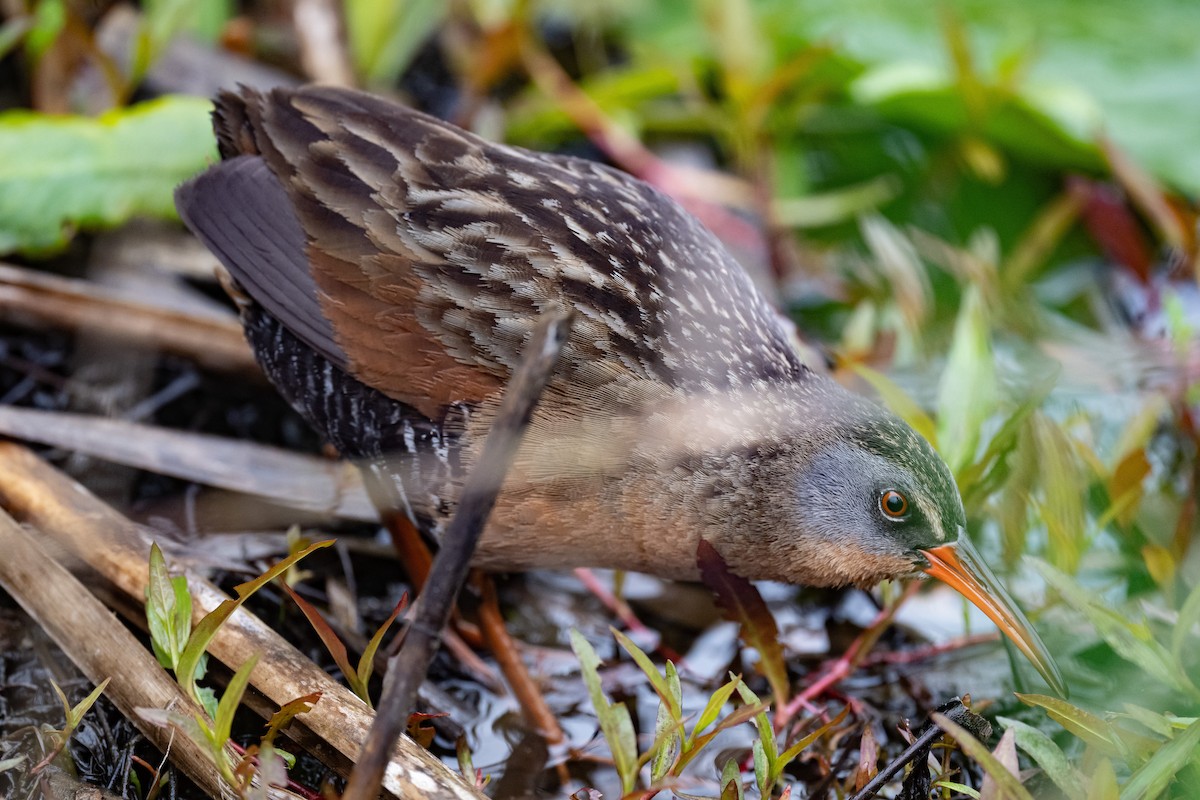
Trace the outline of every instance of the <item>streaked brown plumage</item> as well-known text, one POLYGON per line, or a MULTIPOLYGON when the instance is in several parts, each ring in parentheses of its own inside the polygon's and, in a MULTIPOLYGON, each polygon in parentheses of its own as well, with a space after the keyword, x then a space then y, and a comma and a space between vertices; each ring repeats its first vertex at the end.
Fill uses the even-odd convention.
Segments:
POLYGON ((349 457, 389 460, 417 525, 436 534, 449 515, 523 345, 541 313, 573 308, 577 321, 481 544, 478 563, 491 568, 603 566, 694 578, 696 545, 703 536, 743 576, 820 585, 867 584, 928 568, 928 552, 953 547, 966 520, 950 473, 928 444, 900 420, 805 367, 770 306, 711 234, 667 197, 640 181, 596 163, 493 144, 435 119, 363 93, 314 87, 262 95, 247 89, 219 96, 213 118, 223 161, 179 189, 177 201, 184 219, 220 258, 232 277, 249 339, 267 373, 291 403, 349 457), (904 497, 903 514, 890 515, 882 498, 892 489, 904 497))

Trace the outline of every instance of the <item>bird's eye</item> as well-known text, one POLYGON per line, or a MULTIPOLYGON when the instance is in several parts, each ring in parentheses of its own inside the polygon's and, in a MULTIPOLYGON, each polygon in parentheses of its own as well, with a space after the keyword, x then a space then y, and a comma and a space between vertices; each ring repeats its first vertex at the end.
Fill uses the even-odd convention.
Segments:
POLYGON ((879 505, 880 509, 885 516, 890 519, 897 520, 903 519, 907 513, 909 508, 909 504, 907 499, 904 494, 894 489, 887 489, 880 494, 879 505))

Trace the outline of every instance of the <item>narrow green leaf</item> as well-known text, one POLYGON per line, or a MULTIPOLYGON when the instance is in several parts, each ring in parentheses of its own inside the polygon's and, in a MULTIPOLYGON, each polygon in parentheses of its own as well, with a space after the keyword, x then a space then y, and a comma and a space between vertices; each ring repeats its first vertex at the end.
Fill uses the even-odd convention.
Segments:
POLYGON ((97 118, 43 115, 22 111, 0 113, 0 252, 46 253, 63 247, 77 229, 111 227, 138 215, 175 218, 173 189, 216 157, 208 101, 189 97, 168 97, 109 112, 97 118))
POLYGON ((688 738, 685 749, 690 750, 695 736, 701 732, 717 719, 718 715, 740 683, 741 679, 740 675, 735 675, 730 680, 715 691, 711 696, 696 721, 691 734, 688 738))
POLYGON ((964 291, 945 368, 939 384, 938 403, 937 441, 947 463, 956 474, 973 461, 983 423, 995 410, 997 400, 995 366, 991 345, 988 319, 980 289, 972 284, 964 291))
POLYGON ((220 699, 212 730, 212 741, 215 748, 223 748, 229 738, 233 720, 249 681, 251 673, 260 659, 260 654, 256 653, 244 662, 234 673, 220 699))
POLYGON ((1102 758, 1092 772, 1088 786, 1087 800, 1118 800, 1119 795, 1118 783, 1112 763, 1108 758, 1102 758))
POLYGON ((1146 624, 1133 622, 1117 611, 1102 604, 1069 577, 1048 564, 1034 560, 1035 566, 1049 584, 1059 592, 1070 606, 1086 616, 1100 635, 1118 655, 1134 664, 1156 679, 1194 696, 1200 696, 1197 689, 1169 651, 1155 640, 1146 624))
POLYGON ((1017 776, 1013 775, 989 750, 965 729, 955 723, 942 714, 934 713, 931 718, 957 742, 962 751, 975 760, 992 779, 1005 800, 1033 800, 1030 794, 1021 784, 1017 776))
POLYGON ((848 714, 850 706, 846 705, 837 716, 814 731, 803 737, 783 752, 778 759, 778 769, 780 773, 793 760, 802 752, 816 742, 830 730, 843 722, 848 714))
POLYGON ((1109 755, 1116 755, 1118 750, 1111 724, 1083 710, 1064 700, 1042 695, 1016 693, 1017 698, 1028 705, 1040 707, 1047 711, 1050 717, 1079 738, 1096 747, 1102 752, 1109 755))
MULTIPOLYGON (((390 615, 378 628, 364 649, 359 661, 357 673, 359 683, 363 688, 363 694, 368 695, 367 688, 373 671, 375 655, 382 642, 384 635, 407 605, 408 600, 407 591, 401 597, 390 615)), ((371 703, 365 696, 364 701, 371 703)))
POLYGON ((202 619, 193 631, 180 657, 176 670, 177 680, 190 698, 199 703, 203 704, 196 682, 196 672, 209 643, 221 625, 244 601, 260 588, 288 570, 293 565, 316 550, 333 545, 333 539, 312 544, 301 552, 293 554, 280 561, 257 578, 235 587, 236 599, 224 601, 202 619))
POLYGON ((94 687, 93 691, 72 708, 68 712, 68 732, 78 727, 84 716, 99 698, 109 683, 112 678, 105 678, 101 683, 94 687))
POLYGON ((1200 742, 1200 721, 1197 721, 1162 747, 1143 765, 1133 773, 1120 791, 1120 800, 1155 800, 1169 787, 1186 764, 1196 757, 1200 742))
POLYGON ((932 783, 932 787, 943 788, 960 793, 974 800, 979 800, 980 796, 980 792, 970 786, 952 781, 944 780, 939 780, 932 783))
POLYGON ((621 779, 624 795, 635 789, 638 767, 638 757, 636 740, 628 708, 622 704, 613 704, 608 701, 603 692, 598 670, 601 663, 589 642, 576 629, 570 629, 571 646, 580 662, 581 672, 599 720, 602 732, 609 745, 617 772, 621 779))
POLYGON ((1083 777, 1070 763, 1067 757, 1053 740, 1039 729, 1017 720, 999 716, 998 721, 1008 730, 1013 732, 1017 746, 1034 760, 1051 781, 1071 800, 1083 800, 1083 777))
POLYGON ((677 698, 673 696, 667 680, 650 659, 628 636, 610 626, 610 630, 621 646, 633 659, 650 681, 661 701, 667 704, 673 720, 677 722, 682 720, 682 710, 677 698))
POLYGON ((763 746, 763 741, 761 738, 752 742, 752 753, 756 784, 762 797, 771 797, 774 785, 771 776, 773 771, 763 746))
MULTIPOLYGON (((1189 653, 1193 654, 1200 650, 1200 642, 1197 638, 1195 631, 1200 624, 1200 582, 1197 582, 1182 605, 1172 632, 1171 643, 1171 655, 1176 667, 1182 674, 1187 675, 1187 668, 1184 658, 1186 649, 1189 653)), ((1188 680, 1195 686, 1195 681, 1188 680)))

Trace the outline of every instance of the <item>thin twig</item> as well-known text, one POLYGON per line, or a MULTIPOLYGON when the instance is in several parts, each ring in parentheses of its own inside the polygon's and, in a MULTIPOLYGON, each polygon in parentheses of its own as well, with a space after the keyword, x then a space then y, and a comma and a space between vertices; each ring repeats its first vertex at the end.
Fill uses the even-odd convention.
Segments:
MULTIPOLYGON (((945 733, 935 722, 930 722, 918 738, 897 758, 890 763, 848 800, 868 800, 876 795, 881 788, 905 767, 908 763, 927 758, 934 741, 945 733)), ((939 713, 978 736, 982 734, 981 738, 990 735, 991 727, 987 722, 964 706, 957 697, 937 709, 939 713)))
POLYGON ((510 382, 479 459, 467 481, 432 568, 429 584, 421 597, 416 614, 406 632, 404 646, 391 660, 375 720, 343 796, 344 800, 367 800, 376 796, 389 752, 405 727, 420 682, 424 678, 469 569, 474 550, 529 421, 569 334, 572 315, 564 312, 546 316, 535 330, 523 359, 510 382))

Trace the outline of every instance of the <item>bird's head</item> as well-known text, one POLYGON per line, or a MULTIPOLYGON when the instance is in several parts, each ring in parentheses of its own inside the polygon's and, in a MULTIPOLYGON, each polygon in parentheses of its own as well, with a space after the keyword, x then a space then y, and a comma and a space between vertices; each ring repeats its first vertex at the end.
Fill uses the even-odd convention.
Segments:
POLYGON ((966 519, 961 497, 949 468, 925 438, 890 413, 858 397, 837 392, 838 403, 824 404, 826 418, 813 426, 824 435, 808 437, 815 445, 794 462, 794 521, 806 543, 820 542, 829 574, 860 585, 872 584, 881 579, 926 573, 949 584, 988 615, 1034 665, 1055 691, 1065 695, 1065 684, 1046 647, 1020 609, 973 546, 966 532, 966 519))

